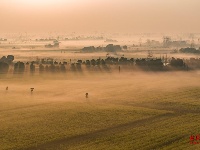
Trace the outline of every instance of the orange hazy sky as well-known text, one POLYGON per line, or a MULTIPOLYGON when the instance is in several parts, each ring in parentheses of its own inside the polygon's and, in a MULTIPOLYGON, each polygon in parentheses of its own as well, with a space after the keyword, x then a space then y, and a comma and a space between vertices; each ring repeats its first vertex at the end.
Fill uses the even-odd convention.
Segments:
POLYGON ((118 32, 132 32, 130 33, 140 32, 200 32, 200 13, 199 9, 200 5, 200 0, 0 0, 0 32, 37 31, 63 31, 70 32, 74 31, 81 32, 101 31, 118 32))

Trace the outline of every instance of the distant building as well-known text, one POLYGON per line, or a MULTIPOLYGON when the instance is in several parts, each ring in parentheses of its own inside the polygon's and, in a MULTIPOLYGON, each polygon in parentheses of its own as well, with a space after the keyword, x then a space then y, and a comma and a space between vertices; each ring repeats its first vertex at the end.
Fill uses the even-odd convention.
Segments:
POLYGON ((1 38, 0 37, 0 41, 7 41, 7 39, 1 38))
POLYGON ((161 46, 161 43, 159 41, 153 40, 148 39, 146 43, 144 44, 147 46, 153 46, 154 47, 161 46))
POLYGON ((163 42, 163 47, 185 47, 189 45, 187 42, 187 41, 180 40, 176 41, 172 41, 170 37, 164 37, 163 42))
POLYGON ((49 44, 45 45, 45 48, 56 48, 57 47, 58 49, 59 45, 59 42, 57 40, 53 42, 55 43, 53 44, 49 44))

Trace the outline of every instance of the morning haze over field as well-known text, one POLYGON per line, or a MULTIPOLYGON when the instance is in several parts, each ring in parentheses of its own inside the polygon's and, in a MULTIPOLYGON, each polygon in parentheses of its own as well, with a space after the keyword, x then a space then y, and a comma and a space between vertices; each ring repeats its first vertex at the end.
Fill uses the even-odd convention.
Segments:
POLYGON ((200 103, 200 23, 199 0, 63 0, 0 0, 0 150, 127 150, 181 150, 200 149, 200 129, 199 125, 200 103))

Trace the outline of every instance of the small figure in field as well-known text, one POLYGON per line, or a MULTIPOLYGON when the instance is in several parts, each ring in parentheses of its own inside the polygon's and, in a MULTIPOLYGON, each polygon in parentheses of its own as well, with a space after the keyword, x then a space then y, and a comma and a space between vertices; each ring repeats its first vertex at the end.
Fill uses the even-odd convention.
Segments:
POLYGON ((121 69, 119 65, 119 74, 121 69))
POLYGON ((31 94, 33 92, 34 88, 30 88, 31 90, 31 94))
POLYGON ((88 98, 88 93, 85 94, 86 98, 88 98))
POLYGON ((6 88, 6 91, 8 91, 8 85, 6 88))

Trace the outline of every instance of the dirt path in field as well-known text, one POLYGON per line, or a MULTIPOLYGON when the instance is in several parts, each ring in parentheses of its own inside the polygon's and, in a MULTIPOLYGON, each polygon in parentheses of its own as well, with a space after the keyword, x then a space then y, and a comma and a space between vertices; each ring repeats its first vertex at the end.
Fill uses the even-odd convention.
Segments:
POLYGON ((0 110, 0 113, 8 111, 12 111, 24 109, 27 109, 40 106, 46 105, 54 103, 55 102, 50 102, 46 103, 36 104, 34 105, 22 106, 14 108, 6 109, 0 110))
POLYGON ((176 106, 177 107, 172 107, 168 106, 153 104, 155 105, 147 104, 134 104, 136 105, 131 105, 133 106, 146 108, 150 109, 161 110, 169 111, 177 114, 181 114, 194 113, 200 113, 200 110, 198 109, 190 109, 178 107, 176 106))
POLYGON ((94 140, 101 137, 105 137, 113 134, 135 128, 139 126, 148 125, 148 124, 153 122, 156 120, 165 119, 178 116, 176 115, 178 114, 170 113, 167 113, 163 114, 147 118, 140 120, 135 121, 124 124, 119 125, 100 130, 85 134, 81 135, 79 135, 67 138, 60 139, 46 143, 39 145, 36 147, 30 147, 23 150, 40 150, 55 149, 59 149, 60 145, 65 145, 66 147, 72 145, 76 145, 80 143, 89 141, 94 140))

